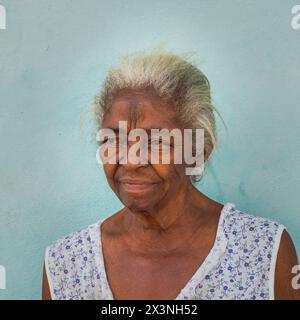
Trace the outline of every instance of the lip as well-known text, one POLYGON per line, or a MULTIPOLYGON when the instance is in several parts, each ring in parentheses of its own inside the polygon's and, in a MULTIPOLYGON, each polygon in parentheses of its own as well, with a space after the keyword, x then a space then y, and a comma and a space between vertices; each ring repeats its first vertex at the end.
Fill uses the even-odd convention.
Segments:
POLYGON ((129 179, 120 179, 119 181, 121 185, 126 192, 141 192, 150 190, 154 188, 159 183, 155 182, 152 182, 143 180, 129 179))
POLYGON ((141 185, 148 184, 156 184, 158 183, 144 180, 134 179, 125 178, 123 179, 118 180, 122 183, 129 184, 141 185))

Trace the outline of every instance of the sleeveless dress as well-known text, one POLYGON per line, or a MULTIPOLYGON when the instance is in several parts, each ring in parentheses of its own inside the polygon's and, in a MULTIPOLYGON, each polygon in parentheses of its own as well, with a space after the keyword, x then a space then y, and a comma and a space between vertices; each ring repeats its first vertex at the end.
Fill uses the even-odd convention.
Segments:
MULTIPOLYGON (((284 226, 270 219, 255 216, 239 211, 233 203, 228 202, 223 207, 219 220, 214 244, 204 261, 179 293, 175 300, 266 300, 274 300, 274 281, 276 260, 282 233, 284 226)), ((113 294, 109 284, 105 268, 102 248, 100 224, 106 219, 102 219, 95 223, 90 225, 83 230, 72 233, 58 240, 46 248, 45 259, 45 267, 51 294, 52 300, 114 300, 113 294)))

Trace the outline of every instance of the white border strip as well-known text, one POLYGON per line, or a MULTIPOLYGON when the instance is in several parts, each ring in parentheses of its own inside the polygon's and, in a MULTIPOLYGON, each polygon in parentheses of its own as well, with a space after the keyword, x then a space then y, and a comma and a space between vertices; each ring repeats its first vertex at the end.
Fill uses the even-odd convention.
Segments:
POLYGON ((46 248, 45 257, 45 268, 48 282, 50 291, 51 299, 54 300, 54 293, 53 288, 52 281, 49 269, 48 262, 48 253, 50 248, 48 247, 46 248))
POLYGON ((284 232, 285 226, 281 225, 279 225, 274 241, 274 243, 272 251, 272 256, 270 265, 269 278, 269 300, 275 300, 275 273, 277 257, 281 239, 282 234, 283 230, 284 232))

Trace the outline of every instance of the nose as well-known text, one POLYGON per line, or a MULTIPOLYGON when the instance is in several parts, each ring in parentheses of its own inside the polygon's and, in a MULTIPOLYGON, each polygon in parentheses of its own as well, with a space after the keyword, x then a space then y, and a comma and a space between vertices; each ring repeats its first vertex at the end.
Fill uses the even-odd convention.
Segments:
POLYGON ((148 150, 143 147, 144 146, 135 141, 134 142, 130 141, 128 141, 126 146, 122 148, 119 151, 119 157, 118 155, 119 164, 129 169, 134 169, 140 167, 144 167, 148 165, 149 164, 148 155, 148 150))

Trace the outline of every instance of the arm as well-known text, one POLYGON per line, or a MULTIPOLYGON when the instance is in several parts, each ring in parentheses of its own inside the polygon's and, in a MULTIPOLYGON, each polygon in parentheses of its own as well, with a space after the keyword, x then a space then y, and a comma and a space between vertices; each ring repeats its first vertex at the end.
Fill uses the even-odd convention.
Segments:
POLYGON ((292 279, 296 274, 292 274, 292 268, 296 265, 298 265, 298 261, 296 252, 295 247, 292 240, 290 236, 286 230, 283 230, 282 236, 278 252, 276 264, 275 275, 275 300, 300 300, 300 288, 295 290, 292 286, 292 279))
POLYGON ((45 268, 45 264, 43 267, 43 276, 42 293, 42 300, 51 300, 51 297, 49 285, 46 272, 45 268))

